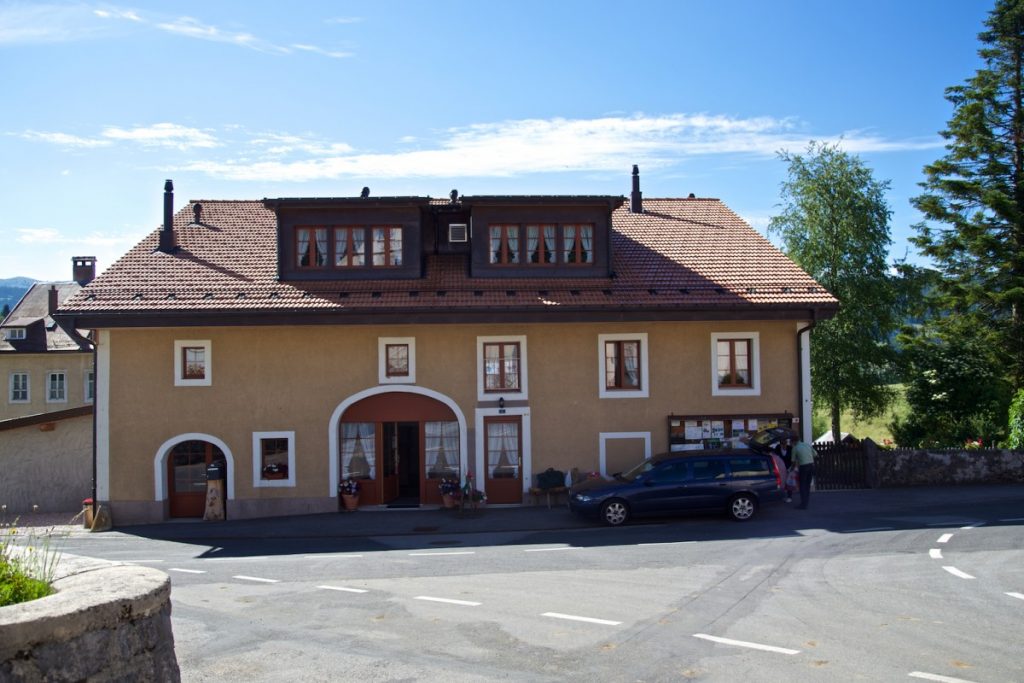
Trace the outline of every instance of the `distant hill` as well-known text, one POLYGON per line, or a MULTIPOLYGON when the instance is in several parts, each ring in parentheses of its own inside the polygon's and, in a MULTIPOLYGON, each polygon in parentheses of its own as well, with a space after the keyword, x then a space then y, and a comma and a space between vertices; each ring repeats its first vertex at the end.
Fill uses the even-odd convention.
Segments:
POLYGON ((12 309, 21 299, 27 291, 36 281, 30 278, 22 277, 13 277, 15 278, 0 279, 0 311, 5 305, 12 309))

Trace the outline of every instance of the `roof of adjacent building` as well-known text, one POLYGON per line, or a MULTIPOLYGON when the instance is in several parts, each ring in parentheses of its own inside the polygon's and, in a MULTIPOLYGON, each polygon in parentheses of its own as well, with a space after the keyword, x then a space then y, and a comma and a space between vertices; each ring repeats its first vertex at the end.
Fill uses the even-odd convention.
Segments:
POLYGON ((83 351, 91 348, 84 339, 77 340, 60 327, 50 314, 49 305, 50 289, 56 290, 58 306, 64 303, 82 288, 77 282, 42 282, 33 284, 2 322, 2 329, 21 328, 26 329, 26 339, 10 341, 0 334, 0 351, 37 353, 59 351, 83 351), (35 326, 41 323, 43 335, 35 334, 36 330, 35 326))
POLYGON ((278 279, 277 217, 262 201, 193 200, 175 214, 173 223, 178 249, 169 254, 157 250, 159 230, 152 233, 81 291, 61 304, 61 313, 107 324, 131 324, 139 318, 215 318, 223 323, 278 319, 277 314, 313 316, 320 321, 398 314, 415 316, 435 314, 515 314, 535 321, 558 311, 583 318, 594 314, 662 318, 683 314, 693 317, 830 317, 838 306, 836 299, 759 233, 717 199, 643 199, 643 213, 631 213, 627 203, 612 213, 612 278, 470 278, 465 255, 431 255, 426 258, 424 278, 408 280, 282 281, 278 279), (201 223, 194 223, 194 204, 202 203, 201 223))

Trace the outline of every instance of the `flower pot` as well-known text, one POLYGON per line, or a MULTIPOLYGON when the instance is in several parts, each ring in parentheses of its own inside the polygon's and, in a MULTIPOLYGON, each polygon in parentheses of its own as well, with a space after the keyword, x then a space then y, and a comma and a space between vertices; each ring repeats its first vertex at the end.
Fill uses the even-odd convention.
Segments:
POLYGON ((442 494, 442 504, 443 508, 448 509, 454 509, 457 505, 455 498, 450 494, 442 494))
POLYGON ((359 496, 357 495, 343 493, 341 496, 344 510, 349 512, 357 510, 359 502, 359 496))

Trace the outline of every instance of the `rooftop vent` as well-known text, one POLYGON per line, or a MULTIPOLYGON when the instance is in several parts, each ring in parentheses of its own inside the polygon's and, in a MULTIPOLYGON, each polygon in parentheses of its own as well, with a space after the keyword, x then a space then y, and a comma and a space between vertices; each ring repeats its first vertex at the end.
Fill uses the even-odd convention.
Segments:
POLYGON ((632 176, 632 189, 630 201, 630 213, 643 213, 642 200, 642 194, 640 190, 639 171, 637 165, 633 165, 632 176))
POLYGON ((96 257, 92 256, 72 256, 73 266, 73 280, 83 287, 90 283, 95 277, 95 271, 96 257))
POLYGON ((164 190, 164 221, 163 228, 159 235, 159 245, 158 250, 165 253, 170 253, 175 251, 177 245, 173 228, 174 201, 172 180, 168 179, 165 183, 164 190))

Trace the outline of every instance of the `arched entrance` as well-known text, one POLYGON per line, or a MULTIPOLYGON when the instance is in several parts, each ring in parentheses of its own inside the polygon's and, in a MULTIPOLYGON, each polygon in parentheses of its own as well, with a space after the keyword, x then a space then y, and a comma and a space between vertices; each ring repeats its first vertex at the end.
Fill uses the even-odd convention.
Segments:
POLYGON ((166 460, 169 508, 169 516, 173 518, 190 517, 204 517, 207 486, 206 467, 215 462, 223 463, 222 467, 227 468, 227 459, 223 451, 215 444, 201 440, 186 440, 175 445, 170 451, 166 460))
POLYGON ((332 475, 336 470, 338 482, 351 477, 361 482, 360 504, 383 504, 395 506, 416 506, 422 503, 440 503, 439 483, 442 478, 461 479, 465 466, 465 419, 452 401, 434 392, 413 387, 382 387, 353 397, 338 407, 332 420, 332 475))

